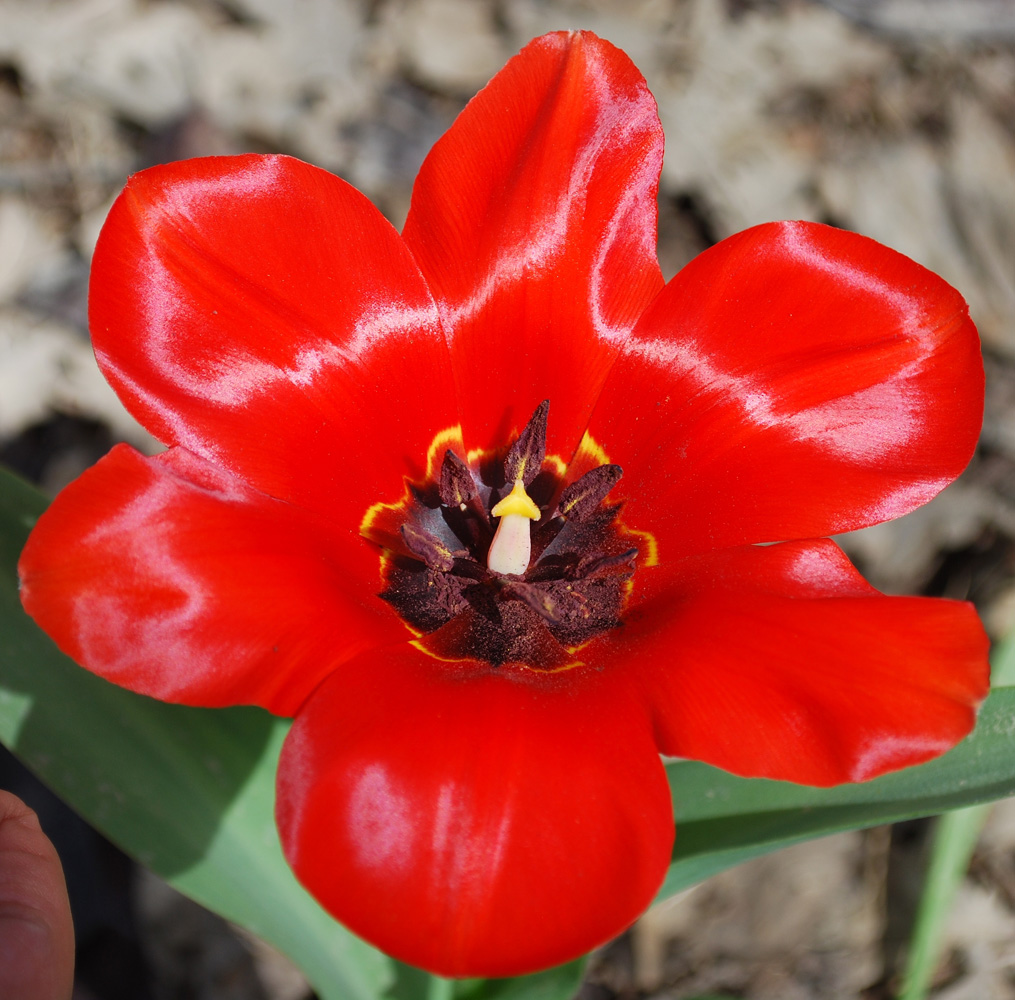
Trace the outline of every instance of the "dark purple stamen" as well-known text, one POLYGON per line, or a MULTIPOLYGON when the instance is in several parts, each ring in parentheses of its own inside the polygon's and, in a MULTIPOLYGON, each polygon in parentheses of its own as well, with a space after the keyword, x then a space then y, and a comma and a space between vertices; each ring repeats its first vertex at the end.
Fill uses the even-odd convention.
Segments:
POLYGON ((513 661, 537 669, 556 669, 573 661, 573 648, 618 625, 626 594, 625 582, 632 576, 638 551, 618 523, 619 505, 606 505, 606 497, 622 476, 617 465, 595 467, 562 490, 558 480, 544 469, 548 401, 542 402, 499 464, 487 463, 475 470, 450 450, 445 453, 436 489, 414 493, 399 529, 405 551, 386 560, 386 587, 381 596, 391 603, 433 653, 449 659, 481 659, 495 666, 513 661), (497 574, 487 567, 487 552, 492 536, 491 510, 517 478, 532 489, 532 498, 545 513, 532 524, 532 559, 522 576, 497 574))

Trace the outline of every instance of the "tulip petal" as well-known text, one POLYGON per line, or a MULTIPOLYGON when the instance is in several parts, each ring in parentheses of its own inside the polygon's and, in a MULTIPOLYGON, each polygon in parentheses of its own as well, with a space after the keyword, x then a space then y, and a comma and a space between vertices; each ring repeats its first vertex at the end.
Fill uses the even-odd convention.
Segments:
POLYGON ((372 502, 400 498, 403 474, 419 478, 433 434, 458 422, 446 346, 432 299, 399 235, 364 197, 336 176, 288 157, 251 155, 191 160, 153 168, 133 176, 111 210, 95 251, 90 292, 90 319, 96 355, 105 374, 132 413, 164 442, 183 446, 238 475, 263 492, 357 525, 372 502))
POLYGON ((290 716, 336 665, 364 650, 405 638, 406 630, 392 610, 375 596, 380 588, 377 554, 351 530, 337 530, 322 518, 257 493, 229 474, 179 448, 150 459, 121 444, 59 495, 34 529, 19 564, 23 605, 64 652, 95 673, 132 690, 164 700, 204 706, 256 704, 290 716))
POLYGON ((403 234, 435 295, 451 348, 468 447, 503 448, 543 399, 550 399, 549 451, 569 458, 584 431, 595 397, 621 342, 663 283, 656 257, 656 193, 664 143, 654 101, 643 78, 624 53, 587 32, 557 32, 532 41, 469 104, 421 167, 403 234))
POLYGON ((650 902, 666 872, 673 836, 672 803, 644 709, 621 688, 597 675, 570 671, 557 675, 492 670, 486 665, 441 662, 406 644, 365 655, 340 669, 309 701, 291 729, 279 763, 277 817, 284 851, 298 878, 330 912, 354 931, 397 958, 445 976, 505 976, 525 973, 576 957, 624 930, 650 902))
POLYGON ((832 541, 816 540, 735 549, 693 557, 645 572, 644 602, 630 610, 625 628, 613 634, 608 656, 642 685, 655 709, 660 752, 700 760, 744 776, 773 778, 820 786, 870 779, 888 771, 919 763, 950 749, 972 729, 978 704, 986 695, 989 677, 987 639, 971 604, 938 599, 883 596, 866 583, 832 541))
POLYGON ((961 296, 941 279, 899 254, 859 235, 809 223, 772 223, 735 235, 698 257, 675 277, 647 312, 605 385, 589 429, 626 473, 616 496, 629 496, 628 520, 658 537, 661 558, 749 543, 814 537, 865 526, 902 515, 928 501, 961 472, 971 456, 982 420, 983 374, 977 335, 961 296))

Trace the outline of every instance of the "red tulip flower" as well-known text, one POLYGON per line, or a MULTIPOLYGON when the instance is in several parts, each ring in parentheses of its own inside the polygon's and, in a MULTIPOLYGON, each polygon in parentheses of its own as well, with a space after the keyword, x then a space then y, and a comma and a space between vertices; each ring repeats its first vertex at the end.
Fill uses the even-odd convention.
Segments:
POLYGON ((968 733, 987 685, 986 638, 969 604, 880 595, 825 536, 894 518, 928 501, 967 465, 981 424, 983 376, 976 333, 960 295, 923 267, 861 236, 808 222, 766 224, 722 241, 664 285, 654 252, 662 132, 647 84, 624 54, 588 33, 557 33, 535 40, 473 100, 424 161, 401 236, 358 191, 331 174, 286 157, 252 155, 176 162, 134 175, 112 209, 94 254, 89 317, 99 364, 129 410, 169 448, 151 459, 121 444, 61 494, 35 529, 20 564, 24 605, 67 654, 106 679, 153 697, 200 706, 252 704, 295 718, 278 768, 277 817, 283 848, 300 881, 344 924, 396 957, 445 975, 514 975, 570 959, 622 932, 654 898, 671 856, 673 813, 660 753, 705 761, 736 773, 820 785, 863 780, 940 755, 968 733))

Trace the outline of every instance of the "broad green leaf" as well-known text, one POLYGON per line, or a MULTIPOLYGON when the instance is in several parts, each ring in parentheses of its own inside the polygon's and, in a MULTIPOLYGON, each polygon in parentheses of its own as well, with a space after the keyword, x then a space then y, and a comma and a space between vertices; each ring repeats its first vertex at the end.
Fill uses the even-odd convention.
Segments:
POLYGON ((930 815, 1015 795, 1015 687, 994 689, 982 708, 975 731, 956 748, 934 761, 863 783, 819 789, 768 780, 739 778, 698 762, 680 762, 667 764, 677 825, 674 859, 658 898, 664 898, 740 862, 790 844, 837 832, 930 815))
POLYGON ((29 530, 46 504, 44 496, 0 469, 0 740, 8 746, 64 800, 126 851, 188 895, 267 940, 292 957, 326 1000, 376 1000, 393 980, 390 960, 342 928, 297 884, 282 856, 273 821, 274 776, 278 754, 289 724, 257 709, 204 710, 168 705, 127 692, 88 673, 63 656, 23 612, 17 597, 16 560, 29 530))

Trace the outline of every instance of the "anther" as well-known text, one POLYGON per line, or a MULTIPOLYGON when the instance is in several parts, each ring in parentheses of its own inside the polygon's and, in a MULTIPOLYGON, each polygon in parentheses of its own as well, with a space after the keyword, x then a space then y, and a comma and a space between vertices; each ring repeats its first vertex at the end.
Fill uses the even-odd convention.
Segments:
POLYGON ((402 537, 407 548, 431 569, 439 570, 445 572, 450 571, 454 565, 454 554, 437 537, 426 531, 405 523, 400 528, 402 537))
POLYGON ((470 469, 462 459, 451 450, 446 450, 442 463, 438 490, 441 501, 447 507, 457 507, 464 512, 469 502, 478 496, 478 490, 470 469))
POLYGON ((509 450, 505 458, 505 476, 507 481, 523 480, 524 485, 530 485, 540 471, 545 457, 547 422, 549 400, 544 400, 537 408, 516 441, 509 450))
POLYGON ((558 502, 557 514, 576 521, 581 521, 591 516, 597 511, 607 495, 622 477, 622 469, 616 465, 601 465, 587 472, 563 491, 558 502))

